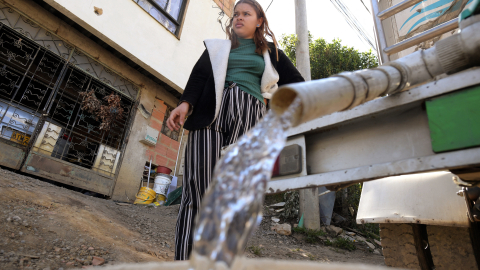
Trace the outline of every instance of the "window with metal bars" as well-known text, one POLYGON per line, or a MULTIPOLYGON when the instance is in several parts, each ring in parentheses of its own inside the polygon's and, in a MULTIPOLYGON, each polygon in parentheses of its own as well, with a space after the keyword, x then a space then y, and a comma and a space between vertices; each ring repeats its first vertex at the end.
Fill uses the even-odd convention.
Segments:
POLYGON ((115 174, 115 164, 120 156, 128 128, 132 120, 132 114, 138 87, 101 64, 72 45, 60 39, 53 34, 12 10, 4 7, 0 2, 0 142, 14 143, 19 147, 32 146, 33 151, 107 174, 111 175, 115 174), (122 114, 113 120, 109 129, 102 129, 99 117, 82 109, 82 92, 93 91, 100 105, 109 106, 106 97, 112 94, 118 96, 122 114), (35 129, 38 135, 33 146, 29 140, 35 138, 35 129))
POLYGON ((173 109, 173 108, 167 105, 167 108, 164 119, 164 123, 162 127, 161 133, 176 141, 179 141, 179 134, 181 129, 178 131, 173 130, 173 131, 168 128, 166 124, 171 112, 173 109))
POLYGON ((184 12, 187 0, 132 0, 144 9, 148 13, 159 22, 166 27, 169 31, 178 36, 184 12))

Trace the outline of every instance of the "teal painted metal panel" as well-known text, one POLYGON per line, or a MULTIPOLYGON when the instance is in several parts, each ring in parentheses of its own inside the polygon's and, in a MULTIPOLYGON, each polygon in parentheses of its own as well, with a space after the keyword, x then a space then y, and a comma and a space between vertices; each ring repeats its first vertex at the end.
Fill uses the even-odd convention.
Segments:
POLYGON ((428 118, 433 152, 442 152, 480 146, 480 85, 471 88, 465 89, 430 100, 426 102, 426 106, 428 118))

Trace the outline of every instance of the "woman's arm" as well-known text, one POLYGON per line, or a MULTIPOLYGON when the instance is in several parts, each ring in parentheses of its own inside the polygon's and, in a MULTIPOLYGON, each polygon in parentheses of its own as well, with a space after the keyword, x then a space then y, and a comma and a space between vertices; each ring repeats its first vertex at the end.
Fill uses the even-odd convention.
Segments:
POLYGON ((184 123, 185 117, 189 115, 193 110, 202 93, 208 78, 210 75, 209 70, 210 62, 208 52, 206 49, 193 68, 184 91, 180 99, 179 104, 171 113, 167 121, 167 127, 171 130, 179 130, 184 123))
POLYGON ((186 86, 180 100, 179 105, 183 102, 188 102, 190 105, 190 110, 192 110, 201 95, 206 83, 208 78, 210 75, 209 69, 211 65, 210 62, 209 55, 207 50, 205 50, 193 68, 189 78, 186 86))
POLYGON ((279 77, 278 86, 280 86, 286 84, 294 83, 299 82, 304 82, 305 80, 290 60, 281 49, 278 50, 279 56, 279 60, 276 68, 278 73, 279 73, 279 77))

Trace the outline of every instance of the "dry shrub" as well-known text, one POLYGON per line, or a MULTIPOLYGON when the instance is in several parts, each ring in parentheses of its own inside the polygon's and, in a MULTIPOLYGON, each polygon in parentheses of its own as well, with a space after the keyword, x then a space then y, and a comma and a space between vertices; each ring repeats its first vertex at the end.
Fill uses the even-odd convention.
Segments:
POLYGON ((101 120, 101 123, 98 129, 107 131, 111 128, 114 121, 122 119, 124 110, 121 106, 121 101, 120 97, 112 92, 110 95, 103 98, 107 103, 109 105, 102 105, 100 100, 95 96, 94 90, 82 92, 81 91, 80 96, 83 97, 82 105, 81 109, 86 111, 94 115, 96 120, 101 120))
POLYGON ((94 90, 89 91, 81 92, 80 91, 80 96, 83 97, 82 105, 81 109, 86 111, 94 115, 96 114, 96 112, 100 110, 101 104, 101 103, 95 95, 94 90))

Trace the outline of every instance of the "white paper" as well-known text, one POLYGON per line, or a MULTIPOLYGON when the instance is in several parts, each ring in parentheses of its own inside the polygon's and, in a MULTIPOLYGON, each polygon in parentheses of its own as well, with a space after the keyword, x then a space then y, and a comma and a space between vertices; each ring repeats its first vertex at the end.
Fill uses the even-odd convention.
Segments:
POLYGON ((173 176, 170 186, 168 190, 167 197, 169 193, 173 191, 177 188, 177 177, 175 176, 173 176))

